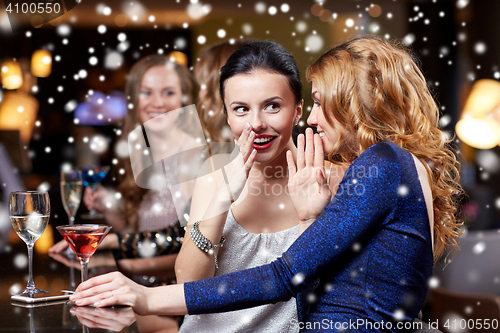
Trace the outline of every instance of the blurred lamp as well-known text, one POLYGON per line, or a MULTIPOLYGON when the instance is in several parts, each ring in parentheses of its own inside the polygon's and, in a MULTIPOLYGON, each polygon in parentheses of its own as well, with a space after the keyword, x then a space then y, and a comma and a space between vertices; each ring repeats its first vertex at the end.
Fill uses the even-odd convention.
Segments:
POLYGON ((489 149, 493 148, 500 143, 500 125, 495 122, 489 122, 482 119, 477 119, 470 116, 469 117, 465 117, 458 122, 456 126, 456 131, 458 136, 463 142, 472 147, 479 149, 489 149))
POLYGON ((500 106, 500 82, 494 80, 486 79, 479 80, 473 85, 472 90, 466 102, 463 112, 464 115, 469 114, 475 117, 481 117, 486 115, 496 108, 500 106))
POLYGON ((34 76, 41 77, 47 77, 50 75, 51 71, 52 60, 52 56, 50 52, 46 50, 37 50, 32 54, 31 65, 31 71, 34 76))
POLYGON ((5 88, 10 90, 17 89, 22 85, 23 81, 21 68, 18 62, 14 61, 8 61, 3 63, 1 69, 1 73, 2 83, 5 88))
POLYGON ((22 91, 17 91, 13 92, 9 92, 5 93, 2 104, 0 104, 0 130, 19 130, 22 139, 24 143, 29 142, 33 128, 37 115, 39 104, 36 98, 22 91))
POLYGON ((500 82, 488 79, 482 79, 475 83, 467 100, 462 115, 462 119, 456 124, 456 132, 458 136, 463 142, 472 147, 479 149, 490 149, 500 144, 500 82))
POLYGON ((173 61, 181 65, 186 66, 188 65, 188 59, 186 54, 182 52, 178 51, 172 51, 169 55, 168 57, 173 61))

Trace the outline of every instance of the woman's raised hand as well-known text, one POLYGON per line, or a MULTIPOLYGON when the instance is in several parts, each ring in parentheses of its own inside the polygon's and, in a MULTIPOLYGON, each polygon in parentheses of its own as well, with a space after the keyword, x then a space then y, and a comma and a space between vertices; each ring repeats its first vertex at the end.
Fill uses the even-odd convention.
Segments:
POLYGON ((303 134, 299 135, 297 141, 298 145, 297 154, 297 164, 296 166, 291 151, 287 151, 287 161, 289 173, 288 187, 293 204, 299 216, 301 223, 307 227, 320 215, 329 202, 331 197, 331 192, 326 180, 324 165, 324 155, 322 142, 319 134, 313 134, 311 127, 306 130, 305 140, 303 134))
POLYGON ((85 191, 84 192, 83 200, 86 206, 89 210, 95 209, 101 212, 105 211, 105 207, 101 204, 100 203, 101 199, 108 195, 108 191, 101 185, 99 184, 94 192, 90 187, 86 187, 85 191))
POLYGON ((247 123, 236 144, 239 148, 240 152, 236 158, 223 168, 225 172, 231 193, 233 200, 236 201, 241 194, 245 186, 250 171, 254 163, 257 152, 253 147, 255 137, 255 133, 252 129, 250 124, 247 123))

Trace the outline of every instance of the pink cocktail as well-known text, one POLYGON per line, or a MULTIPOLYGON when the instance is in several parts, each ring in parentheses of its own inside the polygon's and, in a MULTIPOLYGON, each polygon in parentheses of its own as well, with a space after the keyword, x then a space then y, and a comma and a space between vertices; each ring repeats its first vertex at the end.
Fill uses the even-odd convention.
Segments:
POLYGON ((79 259, 82 267, 82 282, 88 279, 88 270, 87 265, 91 256, 93 255, 97 248, 111 228, 111 226, 92 224, 77 224, 73 225, 58 226, 56 228, 66 241, 79 259))

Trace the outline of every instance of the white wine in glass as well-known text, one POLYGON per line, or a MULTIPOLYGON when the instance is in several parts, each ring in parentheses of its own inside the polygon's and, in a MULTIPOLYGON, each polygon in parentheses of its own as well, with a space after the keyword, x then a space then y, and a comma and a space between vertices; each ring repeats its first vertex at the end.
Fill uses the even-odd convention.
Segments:
POLYGON ((75 220, 75 216, 81 202, 82 192, 82 175, 81 171, 77 170, 71 170, 69 171, 62 171, 61 174, 60 188, 61 192, 61 197, 64 208, 69 218, 69 224, 73 225, 75 220))
POLYGON ((31 297, 38 293, 48 293, 48 291, 41 290, 36 288, 33 279, 33 248, 36 241, 43 233, 48 223, 50 215, 50 202, 48 192, 26 191, 20 191, 16 192, 11 192, 9 198, 9 212, 12 226, 20 238, 26 243, 28 248, 29 270, 29 277, 27 287, 17 295, 27 295, 31 297))

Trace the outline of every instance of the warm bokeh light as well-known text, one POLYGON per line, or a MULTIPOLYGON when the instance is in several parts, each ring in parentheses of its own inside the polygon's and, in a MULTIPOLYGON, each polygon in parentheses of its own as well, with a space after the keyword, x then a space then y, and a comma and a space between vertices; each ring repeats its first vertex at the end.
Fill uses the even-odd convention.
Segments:
POLYGON ((495 80, 487 79, 481 79, 475 83, 464 107, 463 114, 469 114, 475 117, 482 117, 500 106, 500 82, 495 80))
POLYGON ((128 22, 128 18, 127 16, 123 14, 120 14, 116 16, 114 20, 116 25, 119 27, 124 27, 128 22))
POLYGON ((324 9, 326 10, 323 10, 319 18, 320 18, 321 21, 325 22, 329 22, 332 18, 332 14, 330 10, 324 9))
POLYGON ((4 97, 2 104, 0 104, 0 129, 7 130, 19 130, 22 139, 24 143, 29 142, 36 118, 39 105, 38 100, 34 97, 22 91, 17 91, 13 92, 7 92, 4 97))
POLYGON ((177 63, 181 65, 187 66, 188 64, 188 60, 187 55, 182 52, 178 51, 174 51, 169 54, 169 58, 177 63))
POLYGON ((41 77, 47 77, 51 74, 52 60, 52 55, 49 51, 45 50, 37 50, 32 54, 31 65, 31 71, 34 76, 41 77))
POLYGON ((462 119, 456 124, 456 132, 458 136, 463 142, 472 147, 479 149, 490 149, 500 144, 500 83, 494 80, 488 79, 483 79, 476 82, 472 88, 467 100, 462 115, 462 119))
POLYGON ((368 12, 370 16, 374 17, 378 17, 382 14, 382 10, 381 6, 374 4, 370 6, 368 12))
POLYGON ((456 125, 456 132, 458 136, 463 142, 472 147, 479 149, 489 149, 493 148, 500 143, 500 124, 493 120, 483 119, 476 119, 469 115, 465 115, 456 125))
POLYGON ((318 4, 314 4, 311 8, 311 13, 315 16, 320 16, 324 10, 322 5, 318 4))
POLYGON ((3 63, 1 69, 1 73, 2 83, 5 88, 10 90, 17 89, 22 86, 23 80, 21 67, 17 61, 8 61, 3 63))
POLYGON ((44 232, 36 242, 34 248, 34 250, 38 253, 44 254, 48 253, 49 248, 54 245, 54 238, 52 226, 51 228, 49 224, 49 226, 47 226, 44 232))

